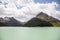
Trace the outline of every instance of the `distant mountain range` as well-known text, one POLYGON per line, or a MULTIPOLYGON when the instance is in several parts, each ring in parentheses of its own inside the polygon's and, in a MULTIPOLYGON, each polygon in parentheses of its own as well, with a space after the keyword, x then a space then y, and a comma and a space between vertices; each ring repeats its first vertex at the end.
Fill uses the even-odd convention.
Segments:
POLYGON ((41 27, 54 26, 60 26, 60 20, 57 19, 53 17, 46 14, 47 13, 40 12, 38 15, 27 22, 25 23, 24 21, 23 23, 19 21, 12 17, 6 17, 2 18, 1 16, 0 21, 0 26, 21 26, 34 27, 38 27, 36 26, 41 27))
POLYGON ((22 26, 22 23, 15 19, 16 18, 10 17, 3 17, 5 18, 0 18, 0 26, 22 26))

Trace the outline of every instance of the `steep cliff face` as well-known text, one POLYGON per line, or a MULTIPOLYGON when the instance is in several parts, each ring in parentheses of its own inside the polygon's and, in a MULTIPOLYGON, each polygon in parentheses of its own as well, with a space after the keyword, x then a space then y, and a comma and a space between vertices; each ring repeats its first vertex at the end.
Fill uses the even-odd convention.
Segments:
POLYGON ((48 15, 42 12, 41 12, 34 18, 33 18, 26 23, 25 25, 28 26, 60 26, 60 20, 59 20, 48 15))

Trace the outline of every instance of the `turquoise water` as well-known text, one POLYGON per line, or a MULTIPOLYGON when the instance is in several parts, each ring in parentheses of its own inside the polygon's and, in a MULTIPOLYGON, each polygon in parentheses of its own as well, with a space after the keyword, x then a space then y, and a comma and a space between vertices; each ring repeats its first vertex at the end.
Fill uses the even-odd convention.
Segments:
POLYGON ((0 40, 60 40, 60 28, 54 27, 56 28, 52 27, 0 27, 0 40))

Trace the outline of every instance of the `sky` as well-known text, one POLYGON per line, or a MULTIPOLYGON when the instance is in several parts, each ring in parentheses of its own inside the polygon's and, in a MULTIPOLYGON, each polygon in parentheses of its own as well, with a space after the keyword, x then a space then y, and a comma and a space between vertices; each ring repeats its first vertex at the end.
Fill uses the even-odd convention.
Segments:
MULTIPOLYGON (((35 0, 35 3, 39 3, 37 2, 42 3, 51 3, 53 1, 57 3, 58 5, 59 3, 59 6, 60 6, 60 1, 60 0, 35 0)), ((57 10, 60 11, 60 7, 57 6, 57 10)))
POLYGON ((13 17, 18 20, 22 22, 26 22, 30 20, 30 19, 34 17, 41 12, 47 13, 46 14, 56 18, 60 20, 60 0, 0 0, 0 17, 7 17, 5 16, 9 17, 13 17))

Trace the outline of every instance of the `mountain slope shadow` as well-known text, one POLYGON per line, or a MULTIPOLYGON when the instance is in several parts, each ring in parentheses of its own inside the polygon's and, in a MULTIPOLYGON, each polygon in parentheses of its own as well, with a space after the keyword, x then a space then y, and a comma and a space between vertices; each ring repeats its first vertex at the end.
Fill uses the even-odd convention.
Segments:
POLYGON ((24 25, 26 26, 32 27, 41 26, 52 26, 52 24, 48 22, 41 19, 35 18, 33 18, 24 25))

